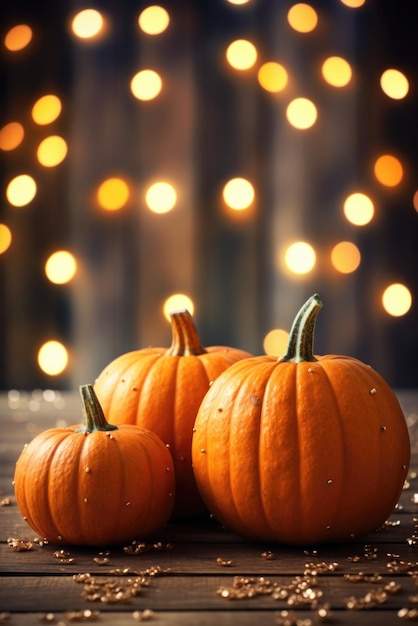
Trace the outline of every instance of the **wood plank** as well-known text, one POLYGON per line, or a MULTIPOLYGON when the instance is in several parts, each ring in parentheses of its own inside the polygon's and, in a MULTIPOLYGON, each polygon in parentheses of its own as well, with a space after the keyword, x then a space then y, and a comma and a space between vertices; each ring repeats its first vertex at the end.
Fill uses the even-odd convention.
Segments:
MULTIPOLYGON (((280 610, 247 610, 222 611, 218 610, 204 611, 155 611, 150 623, 160 626, 252 626, 256 623, 266 625, 278 625, 280 617, 280 610)), ((369 626, 393 626, 401 623, 396 609, 381 609, 362 611, 345 611, 333 609, 331 618, 326 623, 348 626, 358 626, 361 622, 369 626)), ((133 616, 134 610, 130 609, 123 612, 115 611, 99 612, 98 623, 105 626, 132 626, 135 622, 133 616)), ((13 613, 9 623, 15 626, 32 626, 40 623, 43 613, 13 613)), ((316 612, 309 610, 295 610, 296 619, 309 620, 314 624, 319 624, 316 612)), ((66 613, 54 613, 55 623, 69 623, 66 613)), ((87 619, 82 623, 88 623, 87 619)))
POLYGON ((132 571, 138 571, 157 566, 169 570, 174 574, 201 574, 260 575, 281 574, 297 575, 303 573, 307 564, 336 563, 335 575, 359 572, 370 574, 388 574, 388 564, 394 560, 415 564, 418 570, 418 555, 415 547, 407 544, 347 544, 336 546, 322 546, 314 551, 296 547, 276 546, 263 546, 258 544, 220 543, 198 543, 174 543, 169 551, 164 548, 157 550, 153 549, 138 556, 129 556, 124 553, 122 548, 111 548, 106 555, 107 562, 103 563, 103 556, 99 549, 65 548, 64 553, 55 554, 62 549, 52 544, 41 546, 33 544, 32 550, 16 552, 6 544, 0 544, 0 572, 10 574, 47 575, 75 574, 79 572, 88 572, 94 575, 107 575, 113 569, 123 569, 128 568, 132 571))
MULTIPOLYGON (((266 609, 275 611, 289 608, 287 600, 275 599, 270 595, 259 595, 249 598, 230 600, 220 596, 219 589, 231 589, 234 576, 178 576, 168 575, 151 579, 150 585, 142 589, 138 596, 131 598, 128 604, 120 603, 134 610, 148 608, 161 611, 200 611, 223 610, 234 611, 247 609, 254 610, 266 609)), ((91 602, 82 597, 83 586, 67 576, 45 576, 39 577, 19 576, 1 578, 0 593, 0 605, 2 611, 15 612, 57 612, 100 608, 101 611, 115 610, 115 605, 102 602, 91 602)), ((328 602, 333 609, 345 609, 345 599, 351 596, 362 598, 369 592, 377 592, 381 585, 374 585, 369 582, 348 583, 343 577, 319 576, 315 592, 322 592, 321 602, 328 602)), ((401 589, 396 593, 388 595, 385 603, 374 608, 398 610, 410 603, 408 599, 417 590, 414 581, 410 576, 399 576, 395 579, 400 583, 401 589)), ((268 581, 283 587, 290 585, 295 578, 287 576, 269 576, 268 581)), ((123 583, 123 577, 116 577, 117 584, 123 583)), ((96 581, 103 580, 107 577, 95 577, 96 581)), ((387 577, 387 583, 394 579, 387 577)), ((300 606, 291 606, 296 610, 300 606)), ((307 603, 304 608, 310 608, 307 603)))

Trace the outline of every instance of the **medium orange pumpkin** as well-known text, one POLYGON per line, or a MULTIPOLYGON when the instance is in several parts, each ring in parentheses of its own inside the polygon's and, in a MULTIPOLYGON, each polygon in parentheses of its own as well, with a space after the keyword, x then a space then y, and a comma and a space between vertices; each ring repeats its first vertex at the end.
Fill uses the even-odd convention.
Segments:
POLYGON ((169 349, 157 347, 139 349, 119 356, 102 371, 95 383, 95 390, 108 421, 114 424, 135 424, 155 432, 170 449, 174 462, 176 481, 175 517, 197 516, 207 512, 196 487, 191 461, 191 443, 193 426, 200 403, 213 381, 232 364, 251 355, 243 350, 224 346, 203 347, 190 313, 186 310, 171 313, 172 343, 169 349))
POLYGON ((322 304, 316 293, 302 307, 292 326, 286 355, 278 359, 267 356, 254 357, 233 365, 215 381, 203 400, 196 419, 192 445, 192 459, 198 487, 209 509, 220 522, 241 535, 257 540, 270 540, 288 544, 303 545, 356 539, 379 528, 392 512, 398 500, 408 471, 410 452, 408 428, 396 396, 384 379, 369 366, 353 358, 337 355, 313 356, 314 321, 322 304))
POLYGON ((54 543, 93 546, 106 546, 150 537, 168 521, 174 504, 174 469, 171 456, 159 438, 152 432, 132 426, 113 426, 107 423, 91 385, 82 385, 80 389, 83 404, 84 424, 65 428, 52 428, 41 433, 25 446, 16 464, 14 483, 16 501, 25 520, 40 536, 54 543))

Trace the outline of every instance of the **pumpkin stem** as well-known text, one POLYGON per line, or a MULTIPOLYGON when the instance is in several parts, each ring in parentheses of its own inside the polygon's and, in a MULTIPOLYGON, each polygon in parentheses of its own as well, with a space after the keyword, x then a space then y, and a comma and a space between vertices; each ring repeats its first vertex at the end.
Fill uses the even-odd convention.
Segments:
POLYGON ((173 356, 178 356, 199 355, 208 352, 202 345, 191 315, 186 309, 170 313, 172 329, 172 344, 165 354, 173 356))
POLYGON ((109 424, 106 420, 103 411, 93 387, 94 386, 90 384, 79 386, 79 388, 82 404, 82 408, 84 420, 84 426, 76 431, 90 433, 97 431, 107 431, 116 430, 117 426, 109 424))
POLYGON ((322 306, 322 303, 318 294, 313 294, 305 303, 301 308, 295 318, 290 332, 286 354, 278 359, 281 363, 283 361, 287 362, 290 361, 295 363, 307 361, 317 361, 313 353, 314 335, 314 331, 317 314, 322 306))

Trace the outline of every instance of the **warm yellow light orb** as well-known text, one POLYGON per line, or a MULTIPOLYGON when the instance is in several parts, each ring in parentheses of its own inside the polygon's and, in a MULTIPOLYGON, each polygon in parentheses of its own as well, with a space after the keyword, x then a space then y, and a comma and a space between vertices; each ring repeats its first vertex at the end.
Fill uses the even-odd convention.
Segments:
POLYGON ((170 313, 182 310, 187 310, 192 316, 194 312, 194 304, 191 298, 185 294, 180 293, 176 293, 168 297, 165 301, 163 305, 163 313, 165 318, 169 321, 171 320, 170 313))
POLYGON ((332 264, 337 271, 344 274, 352 273, 360 266, 361 256, 359 249, 354 243, 347 241, 342 241, 334 246, 331 253, 331 260, 332 264))
POLYGON ((53 376, 61 374, 66 368, 68 364, 68 352, 65 346, 61 343, 51 339, 42 345, 38 353, 38 364, 41 370, 48 375, 53 376))
POLYGON ((314 249, 308 242, 300 241, 289 245, 285 252, 285 264, 288 270, 295 274, 300 274, 298 275, 306 274, 312 271, 316 263, 316 254, 314 249))
POLYGON ((316 28, 318 21, 318 17, 316 11, 311 5, 304 3, 297 3, 290 8, 288 12, 287 18, 290 25, 293 29, 301 33, 306 33, 311 32, 316 28))
POLYGON ((6 224, 0 223, 0 254, 2 254, 7 251, 7 250, 10 246, 12 241, 12 234, 10 229, 6 224))
POLYGON ((0 149, 4 151, 9 151, 14 149, 20 145, 23 140, 24 136, 24 129, 21 123, 15 122, 10 122, 1 128, 0 133, 0 149))
POLYGON ((349 222, 357 226, 363 226, 369 223, 373 218, 375 210, 374 205, 370 197, 363 193, 359 192, 356 192, 349 195, 345 200, 343 206, 344 215, 349 222))
POLYGON ((97 199, 100 207, 108 211, 118 211, 126 205, 129 199, 130 193, 129 187, 126 181, 118 177, 112 177, 103 181, 100 185, 97 191, 97 199))
POLYGON ((248 180, 244 178, 237 177, 228 181, 225 185, 222 193, 224 201, 228 207, 236 211, 241 211, 247 209, 253 202, 255 194, 253 185, 248 180))
POLYGON ((400 317, 406 314, 410 310, 412 303, 412 296, 410 291, 404 284, 398 283, 393 283, 384 290, 382 297, 382 302, 384 310, 390 315, 396 317, 400 317))
POLYGON ((383 91, 387 96, 393 99, 401 99, 405 98, 409 90, 409 82, 406 76, 398 70, 394 69, 388 69, 381 74, 380 84, 383 91))
POLYGON ((276 62, 266 62, 259 68, 257 77, 259 83, 263 89, 272 93, 277 93, 284 90, 288 82, 288 74, 286 69, 280 64, 276 62))
POLYGON ((352 74, 352 70, 350 64, 345 59, 335 56, 327 57, 322 66, 322 74, 325 81, 332 86, 339 88, 344 87, 351 82, 352 74))
POLYGON ((19 51, 25 48, 30 42, 32 38, 32 29, 26 24, 19 24, 10 29, 7 33, 4 40, 4 44, 6 48, 10 51, 14 52, 19 51))
POLYGON ((346 5, 347 7, 354 8, 358 8, 364 5, 366 1, 367 0, 340 0, 342 4, 346 5))
POLYGON ((35 180, 29 175, 25 174, 21 174, 12 179, 7 186, 6 191, 6 196, 10 204, 17 207, 25 206, 33 200, 36 194, 37 188, 35 180))
POLYGON ((250 69, 256 63, 257 57, 257 50, 254 44, 247 40, 240 39, 232 42, 228 47, 226 51, 226 57, 228 62, 234 69, 242 71, 250 69))
POLYGON ((264 351, 267 355, 279 357, 286 353, 287 346, 288 342, 289 334, 288 332, 282 329, 273 329, 266 334, 263 341, 263 347, 264 351))
POLYGON ((65 250, 59 250, 49 256, 45 265, 45 274, 50 281, 55 284, 65 284, 71 281, 75 275, 77 268, 77 263, 75 257, 69 252, 65 250))
POLYGON ((73 33, 79 38, 84 39, 89 39, 97 37, 103 31, 104 25, 104 20, 102 14, 98 11, 94 9, 84 9, 75 15, 71 25, 73 33))
POLYGON ((317 109, 313 102, 307 98, 299 97, 290 102, 286 111, 286 116, 289 123, 295 128, 303 130, 311 128, 315 123, 317 119, 317 109))
POLYGON ((146 204, 151 211, 155 213, 162 214, 169 212, 174 208, 177 200, 177 194, 175 188, 169 183, 162 180, 151 185, 146 192, 145 199, 146 204))
POLYGON ((145 33, 149 35, 158 35, 165 31, 168 27, 170 20, 168 12, 162 7, 158 5, 153 5, 145 8, 139 15, 138 22, 140 29, 145 33))
POLYGON ((160 94, 162 87, 162 80, 159 74, 153 70, 148 69, 144 69, 135 74, 131 81, 130 88, 133 95, 139 100, 148 101, 154 99, 160 94))
POLYGON ((66 141, 60 136, 53 135, 46 138, 39 144, 37 151, 37 156, 39 163, 45 167, 54 167, 60 164, 66 157, 68 149, 66 141))
POLYGON ((395 157, 391 155, 381 155, 376 161, 374 165, 374 173, 377 180, 383 185, 389 187, 397 186, 401 181, 403 177, 403 168, 401 162, 395 157))
POLYGON ((62 108, 62 104, 60 98, 53 94, 47 94, 36 101, 32 109, 32 120, 39 125, 46 125, 55 121, 60 115, 62 108))

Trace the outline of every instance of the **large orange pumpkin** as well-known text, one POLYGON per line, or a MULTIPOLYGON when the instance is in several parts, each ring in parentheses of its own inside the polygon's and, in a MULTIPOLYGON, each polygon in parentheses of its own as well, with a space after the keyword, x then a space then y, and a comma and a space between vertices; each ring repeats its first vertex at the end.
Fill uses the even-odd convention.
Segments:
POLYGON ((290 333, 287 355, 279 359, 267 356, 254 357, 233 365, 215 381, 203 400, 196 420, 192 446, 192 459, 198 487, 209 509, 220 522, 240 534, 253 539, 303 545, 356 539, 380 527, 395 507, 407 475, 410 457, 409 435, 404 417, 396 396, 384 379, 369 366, 353 358, 335 355, 313 356, 313 337, 316 317, 322 303, 315 294, 303 306, 296 318, 290 333))
POLYGON ((95 383, 95 390, 107 419, 114 424, 135 424, 155 432, 170 449, 174 461, 176 480, 176 498, 174 510, 174 517, 196 516, 207 512, 197 491, 191 461, 191 443, 193 426, 200 403, 212 382, 234 362, 252 355, 242 350, 224 346, 203 347, 190 313, 186 310, 171 313, 172 343, 169 349, 158 347, 144 348, 121 355, 109 364, 98 377, 95 383))
POLYGON ((107 423, 91 385, 83 385, 80 389, 84 412, 85 424, 64 428, 52 428, 37 435, 23 450, 16 464, 14 483, 16 501, 25 520, 41 537, 55 543, 94 546, 105 546, 150 537, 168 521, 174 504, 174 469, 171 456, 162 442, 154 433, 132 426, 112 426, 107 423))

